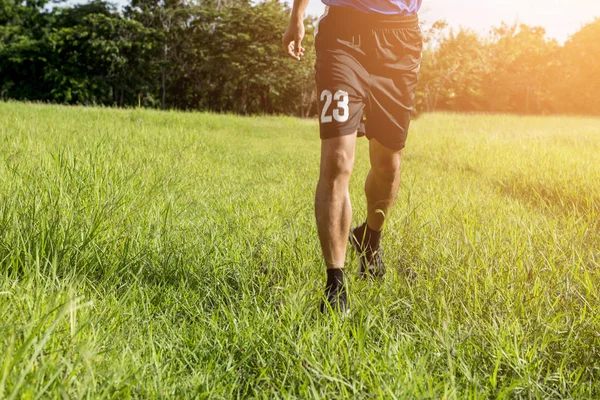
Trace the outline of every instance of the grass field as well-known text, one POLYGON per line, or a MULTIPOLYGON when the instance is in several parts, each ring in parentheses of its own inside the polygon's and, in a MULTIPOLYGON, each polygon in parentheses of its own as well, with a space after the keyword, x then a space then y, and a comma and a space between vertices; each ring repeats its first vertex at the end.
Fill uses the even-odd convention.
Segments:
MULTIPOLYGON (((373 398, 600 398, 600 119, 429 114, 414 122, 404 158, 402 188, 383 240, 390 271, 381 285, 356 279, 356 259, 349 253, 351 317, 344 320, 324 318, 316 311, 325 282, 313 214, 313 195, 317 177, 319 143, 316 121, 269 117, 246 118, 206 114, 81 108, 0 103, 0 398, 373 398), (411 282, 402 272, 409 265, 418 276, 411 282)), ((362 184, 368 168, 367 141, 361 138, 351 188, 355 224, 365 218, 362 184)))

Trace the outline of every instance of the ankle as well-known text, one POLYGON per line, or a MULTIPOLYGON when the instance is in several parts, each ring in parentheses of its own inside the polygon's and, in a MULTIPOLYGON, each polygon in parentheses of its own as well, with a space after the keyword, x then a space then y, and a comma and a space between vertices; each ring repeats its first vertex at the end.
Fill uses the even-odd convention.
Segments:
POLYGON ((327 270, 327 277, 326 288, 327 292, 332 293, 337 293, 344 289, 345 273, 343 268, 331 268, 327 270))
POLYGON ((356 238, 361 245, 369 252, 377 250, 379 247, 381 236, 382 230, 375 230, 370 227, 366 221, 365 223, 360 226, 356 229, 356 238))

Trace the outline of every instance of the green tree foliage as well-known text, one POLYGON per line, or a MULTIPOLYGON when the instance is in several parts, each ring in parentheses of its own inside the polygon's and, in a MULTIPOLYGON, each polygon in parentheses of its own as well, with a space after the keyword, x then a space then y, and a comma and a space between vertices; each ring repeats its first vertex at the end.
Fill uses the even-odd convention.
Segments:
POLYGON ((59 16, 60 28, 54 30, 48 37, 51 47, 46 68, 45 79, 51 83, 52 89, 50 93, 50 100, 69 103, 92 103, 124 105, 134 103, 138 94, 149 84, 144 78, 145 69, 152 66, 146 54, 152 49, 153 33, 135 21, 122 18, 106 3, 96 2, 81 6, 65 9, 59 16))
MULTIPOLYGON (((561 78, 572 68, 566 55, 556 41, 547 39, 543 28, 524 25, 503 25, 492 30, 491 36, 483 38, 468 30, 463 29, 446 33, 446 23, 436 23, 426 33, 429 38, 424 51, 424 56, 418 100, 418 108, 423 111, 431 111, 436 109, 458 111, 483 111, 533 114, 577 112, 579 110, 563 108, 564 99, 560 97, 561 78)), ((584 90, 584 84, 577 87, 572 87, 573 93, 584 90)))
POLYGON ((493 31, 492 42, 488 45, 490 58, 490 67, 485 77, 483 88, 488 105, 487 109, 492 111, 534 113, 547 113, 553 111, 554 106, 552 97, 553 83, 550 74, 553 69, 553 63, 557 60, 558 46, 555 41, 545 39, 545 32, 543 28, 524 25, 516 26, 503 25, 493 31))
POLYGON ((29 99, 33 100, 44 99, 44 95, 52 89, 44 79, 44 67, 49 51, 46 38, 49 34, 55 15, 44 10, 47 0, 30 0, 23 2, 16 0, 0 0, 0 94, 2 98, 29 99))
MULTIPOLYGON (((20 3, 15 0, 0 0, 0 94, 2 98, 47 101, 71 104, 92 104, 210 110, 243 113, 278 113, 308 115, 314 110, 313 53, 301 62, 288 59, 280 48, 280 38, 289 18, 289 10, 276 0, 255 4, 248 0, 239 0, 192 3, 182 0, 134 0, 120 13, 108 2, 97 0, 81 5, 51 8, 43 1, 20 3)), ((312 48, 312 20, 309 20, 305 45, 312 48)))
POLYGON ((593 22, 587 25, 574 35, 570 39, 565 45, 563 52, 563 63, 564 71, 562 75, 555 75, 560 83, 561 92, 565 108, 573 113, 600 114, 600 17, 593 22))
POLYGON ((483 109, 483 91, 484 79, 489 67, 486 59, 487 53, 485 44, 475 33, 465 30, 461 30, 457 33, 451 32, 449 36, 443 37, 440 32, 447 27, 445 23, 439 22, 433 25, 428 34, 429 40, 423 54, 423 65, 420 80, 419 95, 417 105, 422 111, 431 111, 437 109, 444 109, 466 111, 479 111, 483 109), (436 47, 430 46, 433 41, 436 47))
MULTIPOLYGON (((0 0, 0 98, 80 104, 95 104, 115 106, 137 106, 230 112, 243 114, 270 113, 310 116, 317 112, 314 79, 313 20, 309 18, 304 46, 307 50, 305 58, 300 62, 287 58, 280 47, 280 38, 289 19, 289 8, 276 0, 258 2, 250 0, 132 0, 121 12, 104 0, 95 0, 82 5, 49 4, 47 0, 0 0)), ((444 21, 437 22, 425 31, 425 45, 417 101, 419 111, 447 110, 456 111, 485 111, 541 114, 546 113, 600 114, 600 43, 600 18, 578 31, 564 46, 546 38, 543 28, 521 25, 500 25, 485 38, 469 30, 450 31, 444 21)))

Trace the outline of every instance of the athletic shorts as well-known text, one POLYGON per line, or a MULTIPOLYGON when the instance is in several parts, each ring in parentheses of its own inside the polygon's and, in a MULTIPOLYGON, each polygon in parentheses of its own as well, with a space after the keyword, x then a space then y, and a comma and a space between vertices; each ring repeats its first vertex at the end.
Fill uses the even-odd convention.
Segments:
POLYGON ((397 150, 404 148, 414 105, 414 94, 417 84, 423 44, 423 39, 417 16, 366 14, 350 8, 328 7, 316 26, 315 33, 317 94, 321 140, 364 132, 369 139, 375 138, 388 149, 397 150))

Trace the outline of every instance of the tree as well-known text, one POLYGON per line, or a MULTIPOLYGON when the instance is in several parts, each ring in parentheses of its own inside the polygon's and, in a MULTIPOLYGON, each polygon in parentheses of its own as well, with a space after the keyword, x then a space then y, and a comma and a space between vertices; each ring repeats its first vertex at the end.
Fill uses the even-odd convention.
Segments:
POLYGON ((418 94, 420 94, 420 100, 417 104, 426 111, 438 109, 469 111, 483 110, 484 104, 482 85, 487 68, 485 57, 486 46, 475 33, 461 28, 456 34, 452 31, 446 36, 441 33, 446 26, 445 22, 436 22, 429 32, 433 36, 428 39, 423 56, 423 63, 418 94), (428 45, 433 42, 438 46, 434 48, 428 45))
MULTIPOLYGON (((268 113, 306 116, 316 115, 313 20, 308 20, 304 46, 307 50, 304 59, 298 62, 287 57, 280 47, 280 38, 289 20, 289 7, 275 0, 260 2, 251 0, 131 0, 122 13, 105 0, 93 0, 85 4, 54 3, 50 6, 47 0, 0 0, 0 98, 7 99, 48 101, 72 104, 97 104, 119 106, 138 106, 231 112, 246 114, 268 113)), ((556 41, 546 39, 543 28, 502 24, 485 37, 468 30, 451 31, 443 20, 424 31, 425 45, 419 84, 416 95, 416 107, 420 110, 485 111, 527 113, 563 112, 600 114, 600 100, 596 94, 600 91, 600 18, 580 30, 562 48, 556 41)))
POLYGON ((0 97, 5 98, 39 100, 47 99, 45 95, 51 88, 46 85, 44 79, 44 72, 45 58, 49 53, 44 40, 50 31, 55 14, 46 10, 47 0, 29 0, 22 2, 15 0, 0 0, 0 97))
POLYGON ((600 114, 600 58, 600 17, 593 22, 586 25, 568 40, 562 53, 562 61, 560 75, 555 76, 559 88, 557 94, 563 99, 560 109, 573 113, 584 114, 600 114))
POLYGON ((551 111, 553 107, 548 82, 548 73, 556 59, 556 54, 558 46, 555 40, 546 40, 544 28, 538 27, 530 27, 526 25, 515 25, 509 26, 504 24, 492 31, 492 41, 490 45, 490 59, 491 67, 486 77, 485 96, 488 100, 488 109, 492 111, 528 113, 539 113, 551 111))

